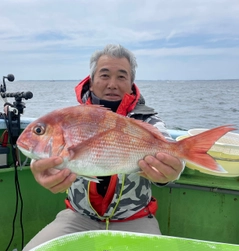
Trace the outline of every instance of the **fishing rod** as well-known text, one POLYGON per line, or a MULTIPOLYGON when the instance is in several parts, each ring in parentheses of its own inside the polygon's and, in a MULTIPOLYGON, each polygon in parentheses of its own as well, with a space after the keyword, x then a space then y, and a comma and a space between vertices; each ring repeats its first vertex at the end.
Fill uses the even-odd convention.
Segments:
MULTIPOLYGON (((14 238, 15 232, 15 224, 18 211, 19 203, 20 199, 20 222, 22 238, 22 242, 21 245, 23 250, 24 244, 24 235, 23 218, 22 220, 23 212, 23 202, 18 175, 17 167, 21 165, 16 143, 19 136, 21 132, 21 114, 23 114, 25 107, 26 109, 25 103, 21 101, 23 99, 27 100, 32 98, 33 96, 32 92, 28 91, 29 92, 23 92, 7 93, 6 82, 5 83, 6 78, 9 82, 13 82, 15 78, 13 74, 8 74, 7 76, 3 76, 3 83, 0 87, 0 95, 4 102, 4 111, 1 115, 0 118, 3 118, 5 120, 7 137, 4 137, 5 141, 9 139, 10 146, 13 160, 14 168, 14 175, 16 198, 15 211, 12 224, 12 234, 8 245, 6 251, 10 248, 11 245, 14 238), (11 103, 7 101, 7 98, 13 98, 16 100, 11 103)), ((6 145, 6 141, 4 144, 6 145)), ((3 146, 3 141, 2 144, 3 146)))

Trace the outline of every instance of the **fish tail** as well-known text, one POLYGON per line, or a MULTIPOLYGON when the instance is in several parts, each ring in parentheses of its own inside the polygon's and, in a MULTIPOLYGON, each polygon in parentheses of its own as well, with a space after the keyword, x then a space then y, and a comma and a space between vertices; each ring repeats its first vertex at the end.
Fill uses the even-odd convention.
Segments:
POLYGON ((177 148, 178 146, 182 155, 180 157, 205 169, 216 172, 222 173, 226 173, 222 166, 221 166, 214 160, 215 159, 208 154, 207 155, 208 150, 213 146, 216 141, 229 131, 236 130, 236 128, 234 128, 230 125, 226 125, 228 126, 222 126, 214 128, 193 136, 189 137, 177 142, 177 148))

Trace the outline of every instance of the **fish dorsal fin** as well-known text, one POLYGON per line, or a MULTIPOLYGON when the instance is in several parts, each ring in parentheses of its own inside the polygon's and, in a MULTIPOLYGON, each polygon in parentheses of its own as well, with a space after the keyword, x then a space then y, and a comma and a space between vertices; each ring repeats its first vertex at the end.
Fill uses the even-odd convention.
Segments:
POLYGON ((168 142, 167 141, 163 135, 159 130, 159 129, 154 126, 153 125, 143 121, 134 119, 135 118, 128 118, 127 116, 127 119, 130 119, 133 125, 142 127, 142 128, 148 132, 156 138, 162 141, 168 142))
POLYGON ((98 109, 102 109, 102 111, 111 111, 111 109, 99 104, 80 104, 81 108, 83 106, 87 108, 93 109, 97 108, 98 109))
POLYGON ((122 116, 123 119, 130 120, 133 125, 138 126, 145 129, 145 130, 151 134, 156 138, 165 141, 167 141, 160 131, 159 130, 159 129, 152 125, 148 123, 141 120, 139 120, 132 118, 123 116, 123 115, 112 112, 109 108, 107 108, 101 105, 94 105, 90 104, 92 105, 84 105, 87 106, 91 106, 91 108, 96 108, 97 106, 97 109, 101 109, 106 112, 109 111, 113 113, 116 116, 122 116))

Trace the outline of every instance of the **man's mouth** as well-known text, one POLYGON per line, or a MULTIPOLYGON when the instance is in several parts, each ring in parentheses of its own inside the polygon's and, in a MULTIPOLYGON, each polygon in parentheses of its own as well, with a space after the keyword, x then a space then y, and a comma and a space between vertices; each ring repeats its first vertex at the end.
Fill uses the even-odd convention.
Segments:
POLYGON ((108 99, 115 99, 113 100, 117 99, 121 99, 122 98, 118 95, 113 93, 109 93, 105 95, 107 98, 108 99))
POLYGON ((112 93, 109 93, 105 95, 109 96, 119 96, 119 95, 112 93))

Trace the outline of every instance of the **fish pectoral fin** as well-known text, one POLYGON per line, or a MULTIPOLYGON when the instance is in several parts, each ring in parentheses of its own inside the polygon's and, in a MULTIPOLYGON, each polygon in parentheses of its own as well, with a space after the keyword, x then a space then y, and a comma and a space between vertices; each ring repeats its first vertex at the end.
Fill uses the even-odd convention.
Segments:
MULTIPOLYGON (((79 158, 84 154, 86 154, 92 151, 92 149, 96 149, 102 148, 103 143, 101 142, 105 142, 105 137, 113 130, 106 130, 83 141, 75 145, 72 145, 67 148, 69 156, 69 160, 71 160, 79 158)), ((111 142, 108 142, 108 144, 111 144, 111 142)))
POLYGON ((90 149, 89 145, 81 143, 82 144, 75 145, 68 147, 67 151, 68 151, 69 156, 69 160, 72 160, 77 158, 77 157, 79 158, 81 154, 83 154, 85 152, 89 152, 90 150, 90 149))
POLYGON ((92 182, 101 183, 99 182, 103 180, 102 179, 98 179, 97 177, 88 176, 82 175, 77 176, 80 177, 92 182))
POLYGON ((144 171, 140 170, 141 171, 137 171, 136 174, 140 174, 138 175, 143 174, 144 174, 144 171))

